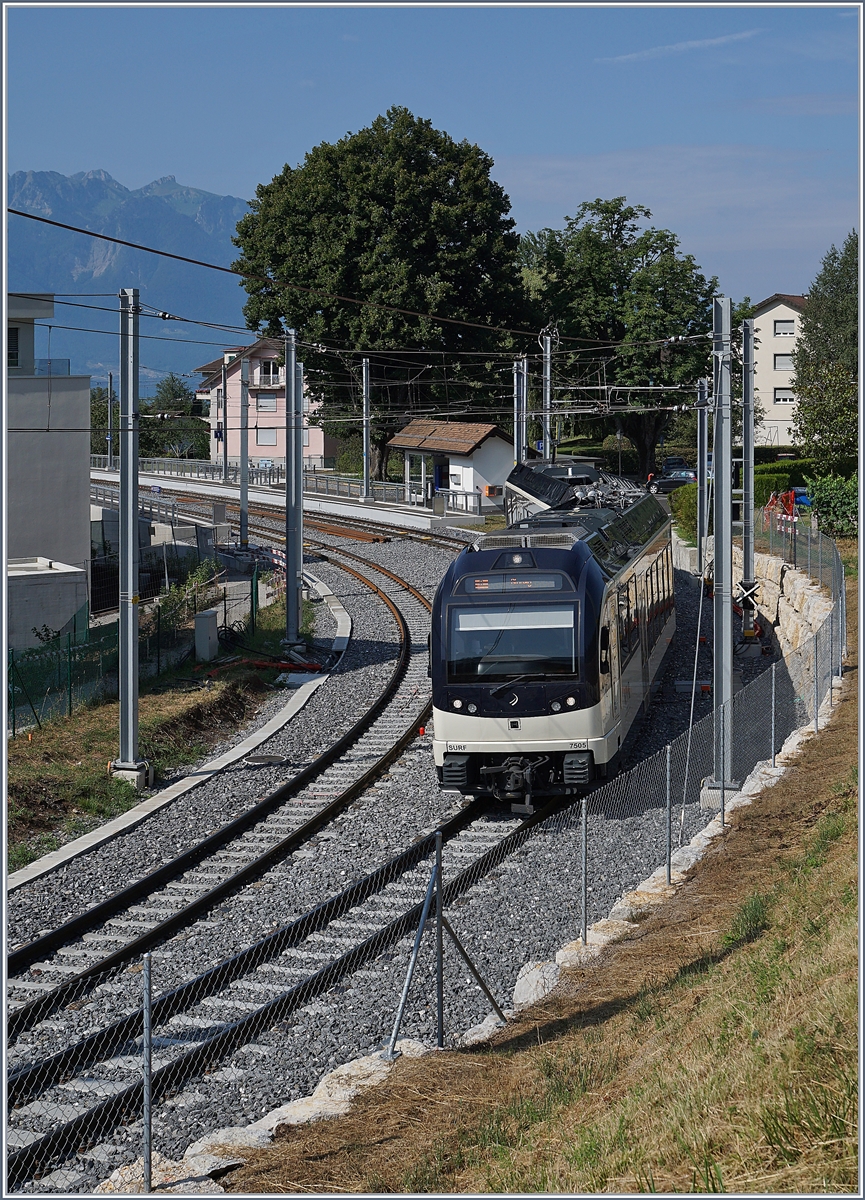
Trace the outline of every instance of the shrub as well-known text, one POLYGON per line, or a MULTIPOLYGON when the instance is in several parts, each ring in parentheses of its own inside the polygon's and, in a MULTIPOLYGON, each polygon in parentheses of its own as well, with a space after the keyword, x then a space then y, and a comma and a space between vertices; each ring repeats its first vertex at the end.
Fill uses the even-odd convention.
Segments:
POLYGON ((761 507, 765 505, 773 492, 781 493, 789 490, 791 485, 789 473, 783 472, 762 472, 758 474, 755 470, 754 481, 754 501, 755 507, 761 507))
MULTIPOLYGON (((623 436, 622 441, 621 466, 622 472, 626 474, 636 474, 639 470, 639 456, 629 439, 623 436)), ((609 435, 604 439, 601 449, 610 470, 617 473, 619 468, 618 438, 614 435, 609 435)))
POLYGON ((852 537, 858 534, 858 478, 855 474, 851 479, 847 480, 833 474, 809 481, 808 492, 813 508, 817 514, 820 529, 831 536, 852 537))
MULTIPOLYGON (((687 484, 676 489, 669 494, 670 507, 679 535, 686 540, 695 543, 697 538, 697 518, 698 484, 687 484)), ((709 527, 707 533, 712 534, 712 515, 711 506, 708 516, 709 527)))

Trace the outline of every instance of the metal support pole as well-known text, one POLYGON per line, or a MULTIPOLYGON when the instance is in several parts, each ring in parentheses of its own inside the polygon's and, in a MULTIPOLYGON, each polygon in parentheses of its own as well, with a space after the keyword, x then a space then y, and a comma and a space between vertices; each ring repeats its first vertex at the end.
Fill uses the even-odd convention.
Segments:
POLYGON ((773 769, 776 765, 776 671, 777 663, 773 663, 771 669, 771 762, 773 769))
POLYGON ((223 447, 223 481, 227 483, 229 480, 229 462, 228 439, 229 435, 228 418, 228 396, 227 367, 223 362, 222 371, 222 405, 223 447))
POLYGON ((362 361, 363 400, 363 498, 368 499, 372 497, 371 484, 371 407, 370 384, 370 361, 365 357, 362 361))
POLYGON ((297 577, 297 566, 295 562, 295 553, 298 516, 296 509, 295 471, 296 409, 296 398, 297 365, 295 331, 289 328, 285 340, 285 438, 286 460, 285 571, 286 635, 285 640, 287 644, 296 644, 299 639, 300 618, 297 589, 294 585, 297 577))
POLYGON ((506 1018, 498 1003, 472 962, 468 954, 447 919, 443 917, 442 922, 445 929, 453 941, 458 951, 487 998, 491 1003, 497 1015, 505 1023, 506 1018))
POLYGON ((298 640, 300 640, 300 630, 302 623, 303 553, 303 469, 304 381, 304 365, 299 361, 296 365, 295 407, 295 430, 296 428, 294 471, 295 537, 294 559, 295 565, 295 589, 298 618, 298 640))
POLYGON ((73 705, 72 668, 72 636, 70 632, 67 635, 67 715, 71 718, 73 705))
POLYGON ((708 380, 701 378, 698 382, 697 424, 697 541, 698 553, 697 557, 698 573, 702 578, 706 562, 707 512, 708 444, 708 380))
POLYGON ((398 1057, 399 1052, 395 1048, 418 956, 424 929, 428 918, 436 883, 437 873, 434 867, 427 890, 410 960, 396 1017, 389 1046, 382 1053, 381 1058, 388 1060, 392 1060, 398 1057))
POLYGON ((442 832, 437 830, 436 835, 436 992, 437 1045, 440 1049, 444 1047, 444 1013, 443 980, 444 969, 443 958, 443 890, 442 863, 442 832))
POLYGON ((138 462, 139 289, 130 288, 120 291, 120 340, 122 367, 120 386, 119 434, 120 438, 119 599, 119 649, 120 753, 115 765, 118 769, 136 770, 140 768, 138 750, 138 462))
POLYGON ((743 635, 746 640, 755 636, 754 593, 756 586, 754 578, 754 319, 746 319, 743 323, 743 441, 742 506, 743 534, 742 621, 743 635))
POLYGON ((114 469, 113 438, 113 414, 112 410, 113 406, 112 398, 113 386, 113 372, 108 372, 107 422, 108 426, 107 441, 108 445, 107 458, 107 466, 109 471, 114 469))
POLYGON ((814 727, 815 733, 819 731, 819 671, 818 648, 818 636, 815 632, 813 636, 813 665, 814 687, 814 727))
POLYGON ((587 799, 584 795, 582 799, 581 812, 581 870, 582 878, 581 882, 582 896, 582 929, 581 933, 583 946, 587 946, 588 913, 587 908, 587 799))
POLYGON ((672 827, 671 796, 671 746, 667 742, 666 751, 666 882, 669 886, 671 882, 672 827))
POLYGON ((258 580, 258 564, 256 561, 251 579, 250 604, 250 622, 251 632, 254 637, 256 630, 257 602, 258 580))
POLYGON ((16 701, 13 675, 14 667, 14 648, 10 647, 8 653, 8 676, 9 698, 9 704, 11 712, 11 731, 13 740, 16 736, 16 701))
POLYGON ((833 697, 835 672, 834 665, 834 627, 837 604, 833 602, 833 608, 830 614, 829 625, 829 702, 831 708, 835 699, 833 697))
POLYGON ((151 952, 145 952, 143 959, 143 1037, 142 1041, 143 1059, 143 1191, 150 1194, 152 1182, 151 1174, 152 1156, 152 1015, 151 952))
POLYGON ((513 364, 513 421, 514 425, 513 442, 513 450, 514 464, 519 465, 522 461, 520 438, 521 424, 521 373, 519 360, 515 360, 513 364))
POLYGON ((240 551, 248 550, 248 498, 249 476, 248 445, 249 413, 249 360, 245 357, 241 362, 241 399, 240 422, 240 551))
POLYGON ((157 602, 156 609, 157 624, 156 631, 157 668, 157 677, 161 672, 161 605, 157 602))
POLYGON ((731 361, 731 301, 728 296, 714 299, 713 341, 715 385, 713 479, 714 495, 714 667, 713 690, 715 717, 715 749, 714 778, 716 783, 731 780, 729 756, 732 730, 727 731, 726 746, 721 751, 721 743, 719 714, 724 712, 732 698, 732 512, 731 361))
MULTIPOLYGON (((726 764, 725 725, 726 707, 722 707, 720 714, 720 741, 721 761, 726 764)), ((725 784, 726 772, 720 777, 720 815, 722 829, 725 824, 725 784)))
POLYGON ((528 407, 529 377, 528 359, 525 355, 521 361, 522 367, 521 410, 520 445, 521 451, 520 462, 526 461, 528 448, 528 419, 527 415, 528 407))
POLYGON ((543 338, 543 402, 542 423, 543 449, 543 459, 548 462, 552 457, 551 420, 551 339, 550 335, 545 334, 543 338))

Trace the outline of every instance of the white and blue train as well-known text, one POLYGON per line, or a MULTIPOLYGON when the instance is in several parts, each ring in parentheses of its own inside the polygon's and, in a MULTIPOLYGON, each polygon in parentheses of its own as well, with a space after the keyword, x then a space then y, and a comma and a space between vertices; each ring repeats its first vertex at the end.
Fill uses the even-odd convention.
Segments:
POLYGON ((433 686, 435 763, 441 788, 509 802, 515 812, 533 812, 533 798, 579 794, 614 770, 625 738, 646 706, 675 629, 670 519, 659 500, 591 467, 571 461, 554 469, 518 466, 507 481, 510 493, 524 499, 522 515, 505 531, 481 538, 457 556, 438 587, 432 614, 430 664, 433 686))

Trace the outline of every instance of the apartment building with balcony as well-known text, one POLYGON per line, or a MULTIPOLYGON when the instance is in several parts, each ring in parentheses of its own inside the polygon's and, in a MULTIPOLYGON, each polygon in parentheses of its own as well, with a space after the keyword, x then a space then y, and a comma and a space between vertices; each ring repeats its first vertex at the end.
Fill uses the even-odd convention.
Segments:
POLYGON ((762 444, 784 447, 793 445, 792 418, 795 412, 796 398, 792 387, 793 369, 793 355, 799 331, 799 323, 808 298, 802 295, 773 294, 755 307, 754 389, 764 414, 762 427, 758 430, 757 439, 762 444))
MULTIPOLYGON (((221 357, 196 369, 204 377, 196 393, 209 415, 211 429, 210 460, 222 462, 226 437, 229 464, 238 464, 240 460, 241 386, 241 366, 244 358, 249 361, 248 455, 250 463, 284 467, 286 454, 286 408, 285 369, 278 363, 285 346, 281 340, 263 338, 250 346, 226 348, 221 357)), ((323 430, 308 423, 310 400, 304 396, 303 454, 305 468, 334 467, 337 451, 337 439, 326 436, 323 430)))

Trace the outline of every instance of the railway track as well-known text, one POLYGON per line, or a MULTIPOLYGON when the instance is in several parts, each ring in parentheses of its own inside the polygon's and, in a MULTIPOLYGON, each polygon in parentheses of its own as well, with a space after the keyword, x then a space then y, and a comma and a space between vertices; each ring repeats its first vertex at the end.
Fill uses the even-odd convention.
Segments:
POLYGON ((412 602, 408 621, 392 598, 373 581, 347 563, 341 567, 378 595, 391 611, 399 632, 399 655, 387 686, 366 713, 319 758, 247 811, 177 857, 80 916, 14 950, 7 959, 9 1009, 8 1034, 17 1037, 63 1005, 80 998, 84 990, 136 958, 290 855, 362 793, 411 742, 429 710, 426 664, 420 661, 419 647, 425 648, 425 619, 430 603, 411 585, 390 572, 381 571, 412 602))
MULTIPOLYGON (((157 1052, 152 1084, 155 1103, 314 999, 332 989, 415 929, 421 914, 435 840, 434 831, 340 893, 236 955, 155 999, 153 1006, 153 1033, 157 1052)), ((69 1157, 110 1137, 117 1128, 138 1114, 142 1100, 141 1063, 142 1009, 136 1008, 48 1058, 11 1070, 6 1088, 10 1104, 8 1178, 13 1188, 51 1169, 69 1157), (38 1128, 42 1115, 53 1110, 67 1117, 44 1131, 38 1128), (78 1111, 71 1113, 70 1097, 76 1097, 78 1111)), ((549 815, 553 805, 524 820, 486 812, 483 803, 475 802, 439 826, 444 840, 445 905, 452 903, 524 843, 532 827, 549 815)))

